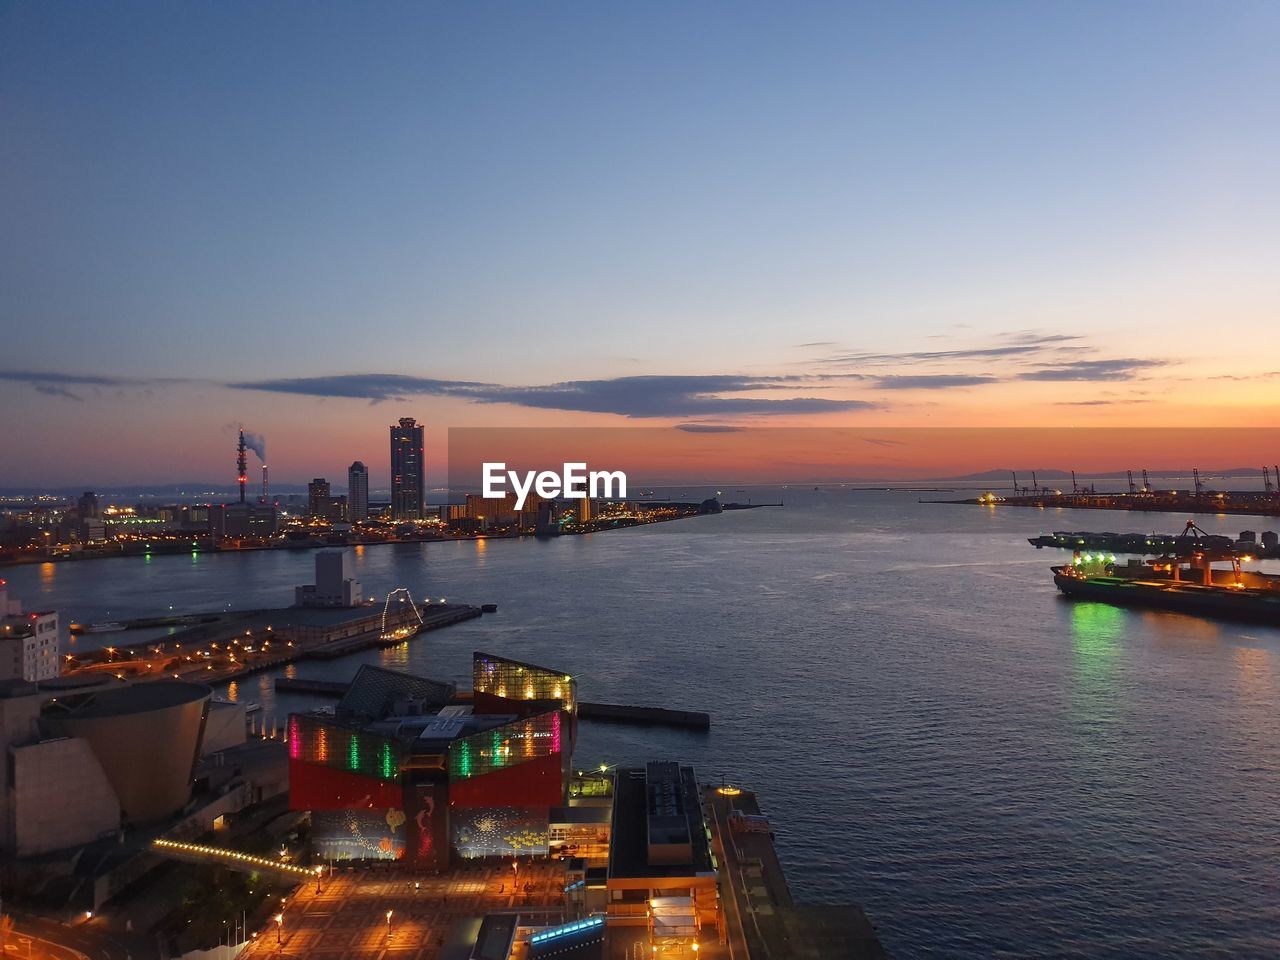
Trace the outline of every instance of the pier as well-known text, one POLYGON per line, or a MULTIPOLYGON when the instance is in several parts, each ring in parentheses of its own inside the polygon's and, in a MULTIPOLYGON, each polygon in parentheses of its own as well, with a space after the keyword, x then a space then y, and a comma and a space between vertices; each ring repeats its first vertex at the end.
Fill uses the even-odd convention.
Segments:
POLYGON ((205 618, 199 624, 162 640, 133 645, 109 646, 83 654, 65 654, 63 675, 82 673, 111 673, 121 679, 155 679, 170 677, 205 683, 227 682, 306 659, 331 660, 364 650, 403 644, 418 635, 482 616, 478 606, 439 603, 421 605, 405 603, 392 605, 389 614, 375 605, 336 609, 294 607, 274 610, 243 611, 205 618))
POLYGON ((1007 495, 988 493, 978 497, 955 500, 921 500, 920 503, 1026 507, 1045 509, 1053 508, 1142 512, 1160 512, 1280 517, 1280 495, 1273 492, 1243 491, 1216 491, 1120 492, 1108 493, 1088 491, 1064 492, 1042 489, 1036 492, 1007 495))

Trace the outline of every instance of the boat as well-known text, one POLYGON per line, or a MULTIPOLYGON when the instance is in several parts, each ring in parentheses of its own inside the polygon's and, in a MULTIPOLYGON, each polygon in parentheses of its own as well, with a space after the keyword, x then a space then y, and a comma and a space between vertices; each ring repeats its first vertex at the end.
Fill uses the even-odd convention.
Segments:
POLYGON ((120 632, 128 629, 124 623, 112 621, 90 624, 84 628, 84 632, 90 634, 120 632))
POLYGON ((1104 602, 1115 605, 1161 609, 1193 615, 1250 622, 1280 627, 1280 576, 1241 569, 1242 558, 1234 550, 1216 545, 1190 520, 1173 549, 1159 557, 1144 562, 1134 556, 1121 565, 1112 554, 1076 551, 1071 564, 1051 567, 1057 588, 1069 599, 1104 602), (1214 569, 1215 562, 1230 565, 1223 569, 1214 569))

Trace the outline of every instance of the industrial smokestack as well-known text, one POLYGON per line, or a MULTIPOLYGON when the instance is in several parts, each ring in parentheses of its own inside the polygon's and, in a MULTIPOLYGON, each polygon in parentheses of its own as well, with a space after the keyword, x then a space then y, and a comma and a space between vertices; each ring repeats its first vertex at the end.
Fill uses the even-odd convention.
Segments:
POLYGON ((247 467, 246 446, 246 439, 242 426, 239 432, 237 451, 237 472, 239 491, 239 502, 243 504, 246 500, 247 467))
POLYGON ((260 502, 264 505, 270 504, 269 494, 268 471, 268 466, 264 462, 262 465, 262 485, 260 502))

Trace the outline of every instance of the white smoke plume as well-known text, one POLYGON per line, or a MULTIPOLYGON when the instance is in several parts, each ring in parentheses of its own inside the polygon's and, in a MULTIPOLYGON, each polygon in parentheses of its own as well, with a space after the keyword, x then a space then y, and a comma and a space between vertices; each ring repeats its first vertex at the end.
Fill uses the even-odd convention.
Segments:
POLYGON ((266 458, 265 454, 266 444, 264 436, 246 431, 244 437, 246 447, 254 452, 258 457, 261 463, 265 463, 266 458))

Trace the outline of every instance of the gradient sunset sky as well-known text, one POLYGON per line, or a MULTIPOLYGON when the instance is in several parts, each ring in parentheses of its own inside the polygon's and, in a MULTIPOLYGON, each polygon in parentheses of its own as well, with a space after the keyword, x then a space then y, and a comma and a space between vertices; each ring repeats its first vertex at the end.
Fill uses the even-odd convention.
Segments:
POLYGON ((0 486, 231 481, 231 438, 237 423, 265 436, 274 479, 294 483, 322 474, 342 484, 351 459, 369 463, 375 486, 387 483, 387 426, 403 415, 425 421, 433 466, 452 426, 1280 426, 1280 3, 777 3, 0 3, 0 486))

